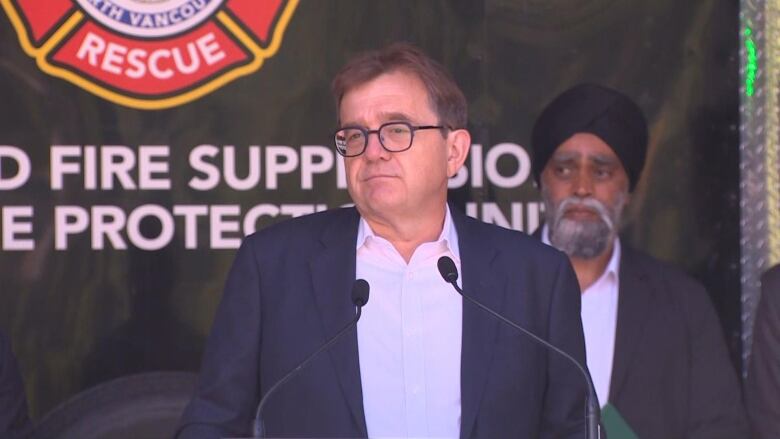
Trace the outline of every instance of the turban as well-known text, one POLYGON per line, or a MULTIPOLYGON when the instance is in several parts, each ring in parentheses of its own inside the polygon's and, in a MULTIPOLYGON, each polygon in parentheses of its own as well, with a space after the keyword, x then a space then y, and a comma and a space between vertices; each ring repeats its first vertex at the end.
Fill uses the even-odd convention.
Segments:
POLYGON ((648 135, 646 121, 639 107, 626 96, 614 90, 596 84, 582 84, 573 87, 561 94, 544 109, 534 124, 531 143, 533 154, 532 167, 535 180, 539 184, 542 171, 558 146, 577 133, 590 133, 599 137, 613 150, 620 160, 629 178, 629 192, 634 190, 645 161, 648 135))

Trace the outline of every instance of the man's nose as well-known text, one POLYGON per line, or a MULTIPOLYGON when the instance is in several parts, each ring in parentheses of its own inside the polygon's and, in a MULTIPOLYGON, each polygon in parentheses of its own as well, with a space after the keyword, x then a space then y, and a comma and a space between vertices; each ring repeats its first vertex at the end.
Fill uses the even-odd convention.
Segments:
POLYGON ((593 180, 590 175, 586 172, 578 172, 574 178, 574 194, 580 197, 586 197, 592 195, 593 191, 593 180))
POLYGON ((385 158, 389 156, 389 152, 384 149, 380 142, 379 133, 369 133, 367 137, 366 144, 366 148, 364 152, 367 159, 372 160, 376 160, 380 159, 385 158))

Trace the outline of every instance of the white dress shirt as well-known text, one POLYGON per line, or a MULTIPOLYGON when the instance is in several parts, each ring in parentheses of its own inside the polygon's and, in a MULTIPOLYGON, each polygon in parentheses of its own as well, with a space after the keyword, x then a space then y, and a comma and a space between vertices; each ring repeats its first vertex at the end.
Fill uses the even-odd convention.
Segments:
MULTIPOLYGON (((617 314, 619 282, 619 268, 621 248, 619 237, 614 240, 613 252, 604 272, 592 285, 584 290, 581 297, 581 316, 586 347, 587 366, 591 374, 599 401, 602 406, 607 404, 609 395, 611 375, 613 367, 617 314)), ((542 239, 544 243, 550 245, 548 225, 545 225, 542 231, 542 239)))
POLYGON ((369 281, 371 294, 358 325, 358 347, 364 410, 369 438, 458 438, 460 433, 461 403, 460 380, 462 322, 462 298, 442 278, 437 269, 438 258, 445 255, 451 257, 460 271, 457 235, 448 207, 443 228, 438 240, 420 245, 414 252, 408 264, 390 242, 374 234, 367 222, 361 218, 358 233, 356 259, 356 277, 369 281))

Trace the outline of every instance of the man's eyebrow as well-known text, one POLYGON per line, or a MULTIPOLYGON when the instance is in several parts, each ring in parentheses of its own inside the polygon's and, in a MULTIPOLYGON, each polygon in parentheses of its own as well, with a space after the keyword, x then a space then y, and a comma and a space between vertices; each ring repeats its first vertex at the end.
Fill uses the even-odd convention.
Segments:
MULTIPOLYGON (((408 115, 404 113, 400 112, 382 112, 378 114, 378 115, 382 123, 397 121, 398 122, 412 122, 412 118, 408 115)), ((345 127, 349 126, 354 127, 377 128, 375 127, 369 127, 365 124, 360 121, 350 120, 346 121, 342 121, 340 125, 341 127, 345 127)))
MULTIPOLYGON (((597 166, 614 166, 619 163, 619 159, 611 155, 603 154, 588 154, 584 157, 587 161, 597 166)), ((555 153, 551 159, 552 162, 558 164, 565 164, 579 161, 583 156, 583 154, 577 151, 567 151, 555 153)))
POLYGON ((597 165, 610 165, 608 166, 614 165, 618 163, 618 159, 612 156, 604 154, 594 154, 587 157, 592 162, 597 165))
POLYGON ((412 120, 410 116, 404 113, 400 112, 390 112, 386 113, 382 112, 384 113, 379 113, 380 118, 385 121, 398 121, 409 122, 412 120))
POLYGON ((554 154, 552 158, 553 162, 568 162, 577 160, 581 157, 581 153, 574 151, 568 151, 564 152, 559 152, 554 154))

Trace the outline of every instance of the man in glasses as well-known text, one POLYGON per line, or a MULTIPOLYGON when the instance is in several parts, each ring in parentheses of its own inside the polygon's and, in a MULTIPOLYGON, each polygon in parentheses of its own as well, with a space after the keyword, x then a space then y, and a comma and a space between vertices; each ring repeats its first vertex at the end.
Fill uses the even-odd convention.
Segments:
POLYGON ((238 254, 207 345, 198 392, 185 414, 179 438, 205 438, 247 435, 258 400, 286 373, 356 315, 348 294, 355 279, 366 279, 371 286, 371 297, 356 328, 272 396, 264 414, 267 436, 294 437, 583 438, 584 384, 575 367, 462 299, 441 277, 436 262, 443 256, 453 259, 465 291, 584 362, 584 344, 579 314, 579 292, 573 270, 563 254, 517 232, 478 222, 447 206, 447 181, 462 167, 470 147, 465 97, 444 68, 413 46, 398 44, 354 57, 335 77, 332 88, 339 114, 334 146, 344 158, 349 192, 356 207, 320 213, 284 222, 247 238, 238 254))

